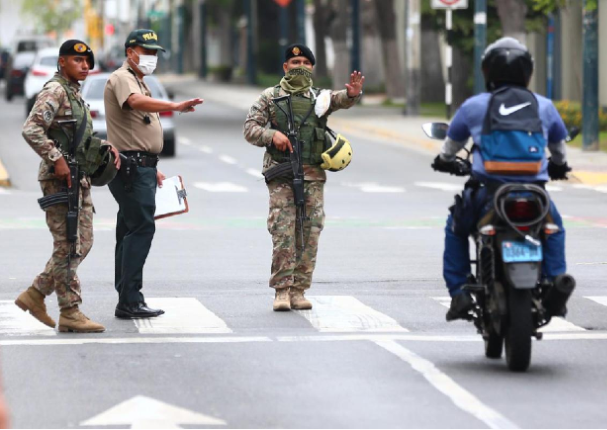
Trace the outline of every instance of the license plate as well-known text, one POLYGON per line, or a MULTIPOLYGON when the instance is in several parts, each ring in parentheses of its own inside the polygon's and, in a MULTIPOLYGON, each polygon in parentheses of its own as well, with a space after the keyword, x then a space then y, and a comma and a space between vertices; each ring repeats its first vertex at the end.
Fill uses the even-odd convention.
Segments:
POLYGON ((504 241, 502 244, 502 255, 504 263, 533 262, 538 262, 542 261, 542 246, 535 246, 527 242, 509 241, 504 241))

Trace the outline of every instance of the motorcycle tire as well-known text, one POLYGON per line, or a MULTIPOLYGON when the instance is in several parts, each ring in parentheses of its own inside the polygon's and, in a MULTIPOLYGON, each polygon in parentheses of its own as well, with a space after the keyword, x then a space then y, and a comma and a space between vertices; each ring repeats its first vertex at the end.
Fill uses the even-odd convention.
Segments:
POLYGON ((485 351, 485 357, 493 359, 500 359, 502 355, 503 350, 504 338, 500 335, 490 331, 487 338, 484 339, 485 351))
POLYGON ((526 371, 530 365, 532 344, 533 325, 532 314, 532 301, 531 290, 519 290, 512 288, 509 292, 509 319, 505 337, 506 360, 508 368, 512 371, 526 371))

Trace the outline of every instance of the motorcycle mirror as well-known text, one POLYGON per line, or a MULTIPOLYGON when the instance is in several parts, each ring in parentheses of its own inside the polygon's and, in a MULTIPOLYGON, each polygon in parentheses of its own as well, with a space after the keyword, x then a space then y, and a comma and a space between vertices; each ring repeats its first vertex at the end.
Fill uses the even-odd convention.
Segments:
POLYGON ((447 131, 450 126, 446 123, 441 123, 435 122, 437 123, 426 123, 421 126, 425 134, 432 139, 443 140, 447 137, 447 131))
POLYGON ((580 133, 581 129, 575 126, 573 126, 568 129, 568 135, 565 140, 567 142, 569 142, 575 139, 579 133, 580 133))

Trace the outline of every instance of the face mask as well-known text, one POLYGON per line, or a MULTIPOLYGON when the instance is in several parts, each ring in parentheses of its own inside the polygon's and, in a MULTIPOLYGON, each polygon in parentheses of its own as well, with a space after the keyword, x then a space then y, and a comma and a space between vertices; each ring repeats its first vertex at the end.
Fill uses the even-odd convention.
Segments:
POLYGON ((281 80, 280 85, 285 91, 291 94, 296 94, 303 93, 309 90, 312 85, 312 73, 309 69, 304 66, 302 66, 289 70, 286 74, 281 80))
POLYGON ((140 55, 135 51, 134 51, 139 58, 139 63, 137 67, 141 72, 141 73, 145 75, 149 75, 153 73, 156 67, 157 63, 158 57, 154 55, 140 55))

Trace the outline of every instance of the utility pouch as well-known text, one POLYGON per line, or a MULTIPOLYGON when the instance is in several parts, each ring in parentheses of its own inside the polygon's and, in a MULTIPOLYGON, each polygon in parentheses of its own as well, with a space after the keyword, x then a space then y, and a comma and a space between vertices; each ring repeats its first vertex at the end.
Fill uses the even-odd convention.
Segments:
POLYGON ((127 157, 122 154, 121 155, 122 164, 119 173, 124 183, 126 191, 131 191, 133 183, 138 173, 137 165, 137 161, 135 157, 131 156, 127 157))
POLYGON ((273 180, 278 178, 293 179, 293 171, 292 166, 290 162, 281 163, 274 166, 266 170, 263 174, 266 184, 273 180))
POLYGON ((68 195, 66 191, 65 191, 54 194, 45 196, 37 200, 39 205, 42 210, 45 210, 52 206, 59 204, 68 204, 68 195))

